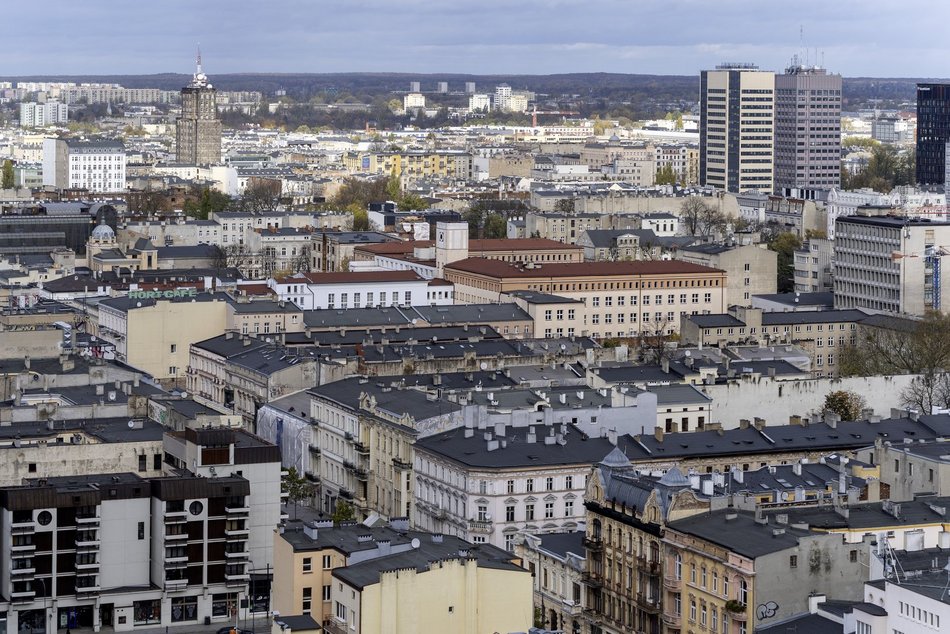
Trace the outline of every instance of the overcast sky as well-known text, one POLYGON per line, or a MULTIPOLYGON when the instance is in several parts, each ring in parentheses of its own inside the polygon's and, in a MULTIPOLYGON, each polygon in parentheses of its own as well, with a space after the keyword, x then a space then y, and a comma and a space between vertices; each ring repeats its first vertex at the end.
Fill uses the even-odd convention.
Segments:
POLYGON ((164 72, 192 72, 195 46, 200 41, 206 73, 259 72, 340 72, 371 71, 494 74, 546 74, 566 72, 610 72, 691 75, 723 61, 747 61, 780 71, 800 48, 800 28, 812 63, 818 49, 829 69, 847 76, 910 77, 950 77, 950 39, 946 35, 950 4, 944 0, 464 0, 162 0, 147 2, 123 0, 45 0, 40 7, 10 0, 3 9, 4 38, 0 40, 0 75, 75 74, 144 74, 164 72))

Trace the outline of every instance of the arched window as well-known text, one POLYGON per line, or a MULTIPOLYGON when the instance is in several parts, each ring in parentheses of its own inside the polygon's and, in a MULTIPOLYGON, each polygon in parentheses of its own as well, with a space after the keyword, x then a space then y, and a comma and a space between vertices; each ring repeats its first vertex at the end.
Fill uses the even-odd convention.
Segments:
POLYGON ((682 556, 678 553, 673 554, 673 561, 674 577, 677 581, 682 579, 682 556))
POLYGON ((748 587, 746 579, 740 579, 738 586, 738 596, 737 598, 740 603, 747 606, 748 594, 748 587))

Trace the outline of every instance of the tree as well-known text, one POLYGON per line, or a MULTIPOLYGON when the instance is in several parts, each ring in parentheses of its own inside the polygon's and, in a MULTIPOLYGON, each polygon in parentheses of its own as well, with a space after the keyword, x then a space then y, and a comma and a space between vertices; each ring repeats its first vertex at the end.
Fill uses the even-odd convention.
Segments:
POLYGON ((191 215, 199 219, 208 219, 211 214, 226 210, 234 204, 231 198, 225 194, 209 187, 205 187, 192 194, 197 196, 197 200, 191 199, 187 200, 183 205, 183 209, 186 214, 191 215))
POLYGON ((706 211, 708 206, 700 197, 693 196, 689 196, 682 201, 680 209, 680 219, 684 226, 685 230, 688 235, 698 235, 702 217, 706 211))
POLYGON ((778 234, 768 244, 769 249, 777 253, 777 288, 779 292, 794 292, 794 252, 802 247, 802 242, 799 236, 793 232, 786 231, 778 234))
POLYGON ((554 211, 560 213, 570 214, 575 212, 575 200, 572 198, 562 198, 564 199, 557 200, 554 205, 554 211))
POLYGON ((354 509, 350 504, 342 500, 338 500, 334 511, 331 517, 332 521, 336 524, 349 521, 354 521, 356 518, 354 509))
POLYGON ((287 493, 287 499, 294 504, 294 519, 296 519, 296 514, 297 506, 299 502, 312 497, 313 493, 313 487, 304 477, 298 474, 296 467, 291 466, 287 471, 281 482, 281 488, 283 492, 287 493))
POLYGON ((655 182, 656 185, 675 185, 677 182, 677 176, 673 168, 672 164, 664 164, 656 171, 655 182))
POLYGON ((670 359, 671 351, 668 345, 669 337, 667 333, 671 324, 667 318, 661 318, 643 322, 637 337, 637 343, 640 357, 646 364, 659 364, 664 360, 670 359))
POLYGON ((826 395, 822 410, 822 414, 831 412, 837 414, 843 420, 848 421, 852 421, 860 419, 862 411, 866 406, 866 402, 864 398, 855 392, 846 390, 833 391, 826 395))
POLYGON ((12 160, 8 159, 4 161, 2 169, 2 185, 0 189, 12 189, 15 185, 14 168, 12 160))
POLYGON ((503 215, 496 213, 490 213, 485 219, 483 235, 486 238, 490 239, 507 238, 507 221, 503 215))
POLYGON ((281 184, 279 180, 259 178, 251 178, 238 202, 238 208, 244 211, 255 212, 272 211, 276 209, 281 191, 281 184))

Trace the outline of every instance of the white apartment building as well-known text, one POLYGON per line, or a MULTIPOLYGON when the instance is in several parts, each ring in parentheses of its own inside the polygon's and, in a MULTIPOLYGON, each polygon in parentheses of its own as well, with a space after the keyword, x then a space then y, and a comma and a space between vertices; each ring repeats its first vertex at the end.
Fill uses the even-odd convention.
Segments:
POLYGON ((63 189, 86 189, 92 192, 117 192, 124 191, 126 187, 126 159, 124 146, 119 141, 80 141, 60 139, 45 139, 43 145, 43 185, 63 189))
POLYGON ((360 271, 356 272, 310 273, 297 273, 286 277, 268 279, 268 286, 274 290, 280 300, 293 302, 303 310, 361 308, 384 306, 449 305, 454 304, 454 289, 441 280, 426 280, 412 271, 360 271))
POLYGON ((20 127, 39 127, 66 123, 68 119, 68 104, 51 101, 45 103, 25 102, 20 104, 20 127))
POLYGON ((520 532, 537 533, 582 530, 585 512, 583 497, 591 465, 603 459, 614 447, 610 439, 592 437, 583 441, 579 425, 542 425, 513 429, 501 424, 481 429, 466 426, 417 440, 414 449, 415 497, 413 523, 417 528, 458 536, 474 543, 488 543, 510 550, 514 550, 515 536, 520 532))
POLYGON ((403 101, 403 108, 407 111, 413 109, 426 107, 426 99, 424 95, 417 92, 413 92, 404 96, 403 101))
POLYGON ((502 84, 496 87, 494 95, 494 109, 505 112, 511 110, 511 98, 512 94, 511 87, 506 84, 502 84))
POLYGON ((821 238, 811 238, 798 250, 794 254, 794 274, 795 292, 802 293, 831 291, 833 282, 833 264, 834 244, 832 240, 821 238))
POLYGON ((753 190, 769 193, 773 191, 775 77, 773 72, 760 70, 753 64, 725 64, 701 73, 700 183, 730 192, 753 190))
POLYGON ((491 111, 491 97, 487 94, 481 93, 479 94, 474 94, 469 97, 469 112, 484 111, 491 111))

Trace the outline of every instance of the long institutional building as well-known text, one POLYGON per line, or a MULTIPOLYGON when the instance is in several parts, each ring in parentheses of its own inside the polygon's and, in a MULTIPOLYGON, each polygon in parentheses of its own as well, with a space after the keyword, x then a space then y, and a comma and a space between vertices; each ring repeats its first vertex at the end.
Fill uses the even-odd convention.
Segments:
POLYGON ((469 258, 444 265, 444 277, 455 286, 456 301, 467 303, 489 303, 498 301, 507 295, 541 303, 552 329, 564 329, 559 335, 578 335, 604 338, 634 336, 642 332, 651 334, 658 331, 670 334, 677 331, 681 315, 718 313, 726 308, 726 276, 724 271, 682 261, 653 261, 520 264, 474 258, 469 258))

